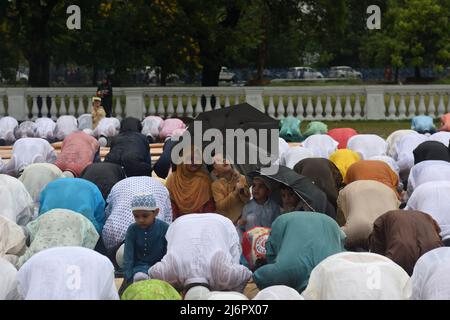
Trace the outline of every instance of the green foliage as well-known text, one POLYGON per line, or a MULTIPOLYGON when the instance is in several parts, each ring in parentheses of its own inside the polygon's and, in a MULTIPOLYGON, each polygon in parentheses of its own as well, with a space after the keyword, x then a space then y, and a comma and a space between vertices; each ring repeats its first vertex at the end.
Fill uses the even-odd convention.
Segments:
POLYGON ((450 7, 450 2, 447 0, 391 0, 386 13, 381 32, 374 33, 369 39, 363 51, 366 59, 373 62, 378 65, 383 64, 391 64, 396 67, 434 67, 435 71, 441 72, 450 60, 450 27, 449 23, 450 7))

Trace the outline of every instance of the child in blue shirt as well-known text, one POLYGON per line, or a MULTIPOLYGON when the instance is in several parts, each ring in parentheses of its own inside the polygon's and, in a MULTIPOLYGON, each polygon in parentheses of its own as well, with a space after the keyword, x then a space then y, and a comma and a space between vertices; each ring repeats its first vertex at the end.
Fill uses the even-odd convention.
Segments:
POLYGON ((149 268, 162 259, 166 253, 167 247, 167 242, 165 236, 169 225, 155 217, 160 213, 155 200, 151 194, 138 194, 133 197, 131 207, 136 222, 128 228, 125 240, 124 257, 124 265, 125 281, 130 284, 133 282, 149 279, 148 272, 149 268))

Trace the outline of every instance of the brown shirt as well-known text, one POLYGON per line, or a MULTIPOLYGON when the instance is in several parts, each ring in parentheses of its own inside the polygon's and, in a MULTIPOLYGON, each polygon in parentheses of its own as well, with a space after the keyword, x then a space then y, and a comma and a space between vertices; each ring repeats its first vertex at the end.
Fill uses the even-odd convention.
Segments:
POLYGON ((249 201, 250 197, 250 193, 248 185, 245 176, 241 175, 235 175, 232 179, 228 180, 221 178, 217 180, 212 183, 212 191, 213 195, 216 205, 217 213, 221 214, 227 217, 235 224, 239 218, 242 212, 244 205, 249 201), (234 192, 236 185, 238 181, 244 185, 244 191, 236 195, 234 192))

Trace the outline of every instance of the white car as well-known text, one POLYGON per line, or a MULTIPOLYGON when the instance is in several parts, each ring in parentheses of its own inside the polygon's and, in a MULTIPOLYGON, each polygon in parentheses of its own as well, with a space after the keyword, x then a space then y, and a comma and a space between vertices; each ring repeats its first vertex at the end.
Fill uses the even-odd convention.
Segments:
POLYGON ((320 79, 324 78, 323 74, 310 67, 294 67, 289 69, 288 74, 288 78, 291 79, 320 79))
MULTIPOLYGON (((16 82, 28 82, 29 76, 25 73, 18 71, 16 73, 16 82)), ((0 73, 0 83, 5 83, 8 81, 5 78, 4 79, 0 73)))
POLYGON ((219 81, 231 82, 235 82, 236 80, 236 74, 230 71, 229 71, 227 67, 221 67, 221 70, 219 76, 219 81))
POLYGON ((328 77, 331 78, 353 78, 362 79, 362 73, 355 70, 351 67, 345 66, 337 66, 335 67, 331 67, 329 73, 328 77))

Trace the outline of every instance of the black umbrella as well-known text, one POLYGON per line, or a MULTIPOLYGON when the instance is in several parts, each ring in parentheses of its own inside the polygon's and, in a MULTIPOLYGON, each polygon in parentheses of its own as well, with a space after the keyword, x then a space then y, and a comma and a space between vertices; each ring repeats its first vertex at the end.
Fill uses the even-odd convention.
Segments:
MULTIPOLYGON (((209 129, 216 129, 220 131, 222 137, 214 137, 213 141, 217 140, 223 147, 223 151, 241 173, 245 174, 266 165, 260 162, 260 155, 263 154, 267 156, 273 155, 274 158, 278 158, 278 154, 275 154, 271 139, 276 140, 276 148, 278 148, 278 134, 279 122, 248 104, 245 103, 237 105, 200 113, 193 122, 188 126, 187 131, 190 133, 193 143, 195 140, 194 134, 202 134, 209 129), (244 134, 239 138, 234 138, 234 149, 227 142, 227 129, 231 129, 236 134, 238 129, 242 129, 241 133, 247 132, 253 138, 243 138, 244 134), (253 156, 256 162, 250 163, 249 158, 253 156), (201 126, 201 131, 195 131, 195 123, 197 123, 197 130, 201 126), (237 149, 240 142, 243 149, 237 149), (271 130, 277 130, 273 136, 271 130), (245 161, 240 161, 244 157, 245 155, 245 161)), ((203 150, 212 142, 201 139, 203 150)))
MULTIPOLYGON (((328 202, 326 194, 319 188, 318 188, 310 178, 300 175, 288 167, 282 166, 278 166, 278 172, 274 174, 266 174, 260 169, 250 173, 249 177, 253 178, 259 176, 265 177, 274 183, 278 183, 290 187, 305 204, 309 209, 310 211, 324 213, 335 219, 335 211, 331 204, 328 202)), ((271 190, 277 190, 280 188, 274 188, 271 190)), ((279 197, 278 193, 275 197, 279 197)), ((278 199, 279 203, 282 202, 278 199)))

